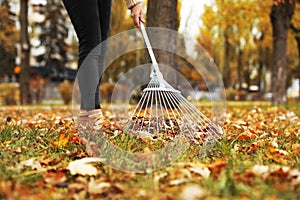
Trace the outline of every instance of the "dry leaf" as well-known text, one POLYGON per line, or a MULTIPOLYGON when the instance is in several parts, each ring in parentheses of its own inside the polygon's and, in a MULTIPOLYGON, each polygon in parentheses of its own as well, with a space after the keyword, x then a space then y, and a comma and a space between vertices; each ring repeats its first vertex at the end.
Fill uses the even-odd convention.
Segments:
POLYGON ((60 134, 58 141, 54 141, 53 143, 55 146, 62 147, 67 145, 69 140, 68 136, 67 138, 66 136, 63 132, 62 134, 60 134))
POLYGON ((270 168, 268 167, 270 166, 259 165, 255 165, 254 167, 253 165, 252 171, 256 176, 260 176, 264 178, 266 178, 266 176, 268 176, 270 168))
POLYGON ((180 195, 180 199, 188 200, 192 200, 201 199, 205 197, 206 195, 206 191, 204 189, 197 185, 190 185, 185 187, 180 195))
POLYGON ((24 166, 29 167, 30 167, 34 170, 40 171, 38 172, 44 171, 44 170, 41 165, 39 161, 35 158, 30 158, 30 159, 23 161, 20 163, 18 168, 20 169, 24 167, 24 166))
POLYGON ((236 139, 241 140, 248 140, 253 139, 257 137, 256 135, 249 131, 246 131, 242 133, 238 136, 238 138, 236 139))
POLYGON ((292 180, 291 181, 291 185, 297 186, 295 185, 300 185, 300 171, 296 169, 294 169, 290 171, 289 175, 292 180))
POLYGON ((210 170, 206 167, 199 167, 197 168, 190 168, 191 172, 197 173, 198 174, 207 179, 208 177, 209 179, 210 174, 210 170))
POLYGON ((64 173, 64 172, 58 170, 54 172, 48 172, 42 175, 44 179, 45 182, 53 185, 56 184, 60 183, 64 183, 67 179, 64 173))
POLYGON ((188 180, 184 178, 180 178, 182 179, 176 179, 169 182, 169 185, 172 186, 176 186, 187 182, 188 180))
POLYGON ((84 159, 77 160, 70 162, 68 166, 68 170, 70 170, 70 173, 73 175, 79 174, 80 175, 85 175, 94 176, 98 174, 97 170, 98 169, 91 164, 91 163, 95 163, 102 162, 106 159, 98 158, 82 158, 84 159))
POLYGON ((107 188, 111 187, 111 183, 107 182, 103 182, 103 180, 97 179, 99 180, 94 180, 94 178, 92 178, 88 185, 88 192, 91 194, 100 194, 104 192, 103 190, 107 188))

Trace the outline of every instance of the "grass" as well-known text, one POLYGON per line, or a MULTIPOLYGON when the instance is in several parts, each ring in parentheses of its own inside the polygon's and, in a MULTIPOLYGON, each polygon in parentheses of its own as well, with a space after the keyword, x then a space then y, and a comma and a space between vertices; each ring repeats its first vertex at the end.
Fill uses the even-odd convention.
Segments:
MULTIPOLYGON (((149 173, 140 173, 136 174, 118 171, 100 163, 96 167, 100 173, 96 176, 71 175, 67 168, 69 162, 88 156, 85 151, 85 147, 76 140, 76 131, 72 122, 64 120, 64 116, 71 116, 70 108, 66 107, 45 110, 41 107, 21 111, 11 107, 4 109, 1 115, 3 122, 0 126, 0 199, 21 195, 29 197, 48 196, 48 199, 70 199, 81 196, 90 199, 112 199, 116 198, 131 199, 182 199, 185 191, 195 186, 203 192, 198 198, 217 199, 300 199, 300 182, 293 184, 296 178, 291 177, 289 173, 300 168, 300 148, 299 125, 300 108, 299 103, 293 103, 283 106, 273 107, 267 102, 260 103, 244 102, 227 102, 227 114, 231 116, 224 125, 223 129, 225 133, 224 137, 210 150, 206 156, 199 157, 200 146, 192 146, 179 157, 179 159, 163 168, 149 173), (99 189, 99 193, 90 193, 89 186, 95 180, 111 183, 112 187, 99 189), (36 160, 41 166, 43 170, 39 171, 31 165, 27 166, 20 164, 29 159, 36 160), (66 145, 59 146, 55 144, 63 133, 68 139, 66 145), (268 167, 270 171, 260 174, 252 170, 256 166, 268 167), (206 178, 201 172, 204 168, 209 170, 210 174, 206 178), (242 135, 249 132, 256 136, 252 138, 242 137, 242 135), (19 121, 26 118, 29 122, 21 125, 13 121, 19 121), (293 119, 288 117, 290 112, 294 112, 298 118, 293 119), (57 175, 61 173, 64 178, 62 182, 53 173, 57 175), (287 171, 281 171, 282 167, 287 167, 287 171), (284 151, 287 155, 282 154, 279 150, 284 151), (241 121, 247 125, 243 127, 241 121), (12 120, 7 121, 9 116, 12 120), (274 148, 270 147, 276 143, 274 148)), ((153 144, 143 140, 137 140, 122 134, 114 139, 114 144, 121 148, 135 152, 140 152, 148 148, 152 151, 159 148, 159 143, 153 144)))

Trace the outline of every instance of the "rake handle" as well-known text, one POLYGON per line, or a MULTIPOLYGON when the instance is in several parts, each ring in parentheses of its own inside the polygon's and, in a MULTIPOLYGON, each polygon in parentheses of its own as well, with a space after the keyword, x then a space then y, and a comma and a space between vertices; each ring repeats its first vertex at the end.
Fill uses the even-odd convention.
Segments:
POLYGON ((159 69, 158 64, 154 55, 154 53, 148 36, 144 26, 143 24, 144 23, 140 21, 140 27, 145 43, 149 54, 155 71, 153 72, 156 73, 158 76, 158 73, 161 77, 162 75, 159 69))

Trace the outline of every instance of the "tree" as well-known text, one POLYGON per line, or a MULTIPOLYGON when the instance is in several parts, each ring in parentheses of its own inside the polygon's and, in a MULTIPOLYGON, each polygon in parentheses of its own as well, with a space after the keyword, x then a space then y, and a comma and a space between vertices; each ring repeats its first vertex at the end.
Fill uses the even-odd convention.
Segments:
POLYGON ((271 23, 269 18, 269 14, 271 9, 272 2, 268 1, 261 1, 260 4, 258 12, 258 22, 256 26, 257 31, 254 35, 254 40, 256 47, 256 57, 255 62, 256 62, 258 66, 258 70, 257 84, 259 87, 259 97, 262 98, 265 92, 270 92, 270 87, 268 87, 267 83, 266 76, 267 72, 270 72, 271 65, 272 59, 272 36, 271 23))
POLYGON ((0 1, 0 14, 1 12, 0 21, 0 65, 2 70, 0 72, 0 76, 6 75, 10 76, 9 77, 13 75, 13 71, 15 64, 15 60, 17 52, 16 45, 16 40, 17 42, 19 36, 16 27, 15 21, 15 17, 16 15, 10 11, 10 6, 8 0, 2 0, 4 1, 0 1))
POLYGON ((298 66, 296 70, 294 70, 295 77, 299 79, 299 95, 298 99, 300 100, 300 28, 299 24, 300 20, 300 7, 299 9, 300 4, 300 0, 298 0, 297 8, 297 12, 296 12, 290 27, 292 31, 294 37, 296 41, 298 50, 298 66))
POLYGON ((31 45, 29 40, 28 27, 28 0, 20 0, 20 12, 19 16, 20 26, 20 36, 21 56, 21 65, 20 80, 20 84, 21 104, 30 104, 31 102, 31 98, 29 85, 30 73, 30 53, 31 45))
MULTIPOLYGON (((147 12, 147 27, 156 27, 167 28, 173 30, 177 30, 179 26, 178 13, 178 0, 170 0, 166 1, 156 0, 148 1, 147 12)), ((155 51, 157 61, 168 66, 176 68, 176 54, 158 50, 155 51)), ((161 34, 159 40, 165 46, 169 45, 171 49, 176 50, 176 40, 175 35, 161 34)), ((166 73, 165 75, 166 80, 171 79, 171 77, 168 78, 166 73)))
POLYGON ((48 66, 50 71, 61 72, 64 70, 67 59, 67 48, 66 39, 68 35, 68 28, 66 27, 67 15, 63 6, 60 0, 48 0, 46 5, 35 5, 36 10, 46 18, 42 21, 35 24, 41 28, 41 32, 39 36, 40 44, 45 50, 43 53, 37 56, 37 62, 44 63, 47 68, 48 66))
POLYGON ((273 4, 271 10, 270 17, 272 25, 273 35, 273 51, 272 74, 272 103, 276 105, 278 104, 282 104, 287 102, 286 86, 287 68, 287 59, 286 52, 288 31, 290 26, 290 22, 294 13, 295 5, 295 0, 273 0, 273 4))
MULTIPOLYGON (((258 1, 254 0, 218 0, 213 4, 205 7, 204 13, 201 18, 204 25, 200 29, 201 37, 210 33, 212 42, 212 47, 204 47, 211 49, 215 61, 222 71, 223 79, 225 87, 228 88, 236 85, 239 90, 244 80, 244 74, 247 74, 249 62, 245 57, 250 52, 253 47, 252 31, 258 20, 258 1)), ((245 77, 248 87, 250 83, 249 77, 245 77)), ((200 44, 206 41, 199 39, 200 44)))

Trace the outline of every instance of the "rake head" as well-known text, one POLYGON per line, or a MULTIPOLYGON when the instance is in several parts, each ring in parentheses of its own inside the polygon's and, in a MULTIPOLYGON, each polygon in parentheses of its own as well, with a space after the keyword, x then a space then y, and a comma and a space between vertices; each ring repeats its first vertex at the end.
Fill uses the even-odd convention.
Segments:
POLYGON ((155 68, 152 67, 151 79, 147 87, 143 91, 142 96, 132 114, 129 123, 125 126, 124 131, 137 137, 147 137, 154 139, 159 137, 172 140, 178 137, 182 137, 192 143, 201 144, 209 140, 218 140, 222 134, 222 130, 203 114, 192 104, 184 97, 183 97, 179 91, 175 89, 164 80, 161 74, 154 71, 155 68))
POLYGON ((179 137, 182 137, 190 142, 199 144, 210 143, 219 139, 222 134, 222 129, 216 125, 203 114, 192 104, 188 100, 183 97, 179 91, 174 89, 171 85, 167 83, 164 79, 154 55, 148 36, 143 24, 141 22, 141 31, 143 36, 152 62, 150 78, 150 81, 148 85, 143 91, 142 97, 135 109, 132 113, 131 118, 128 123, 124 128, 124 131, 137 137, 147 137, 153 139, 160 137, 172 140, 179 137))

